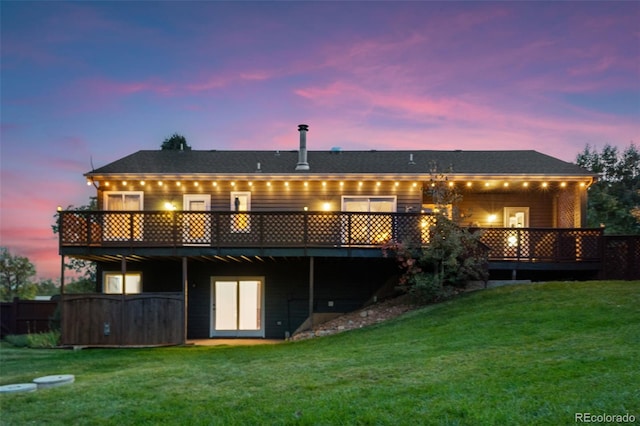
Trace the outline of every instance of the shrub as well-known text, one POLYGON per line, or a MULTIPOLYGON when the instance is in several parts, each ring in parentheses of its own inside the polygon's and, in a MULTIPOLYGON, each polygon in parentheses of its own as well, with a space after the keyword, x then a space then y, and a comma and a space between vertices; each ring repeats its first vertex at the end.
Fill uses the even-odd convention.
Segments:
POLYGON ((382 250, 386 258, 390 253, 394 255, 402 272, 399 281, 399 289, 415 297, 418 302, 425 303, 444 299, 454 294, 454 288, 464 288, 469 280, 477 280, 486 281, 488 277, 488 263, 487 250, 480 241, 480 232, 472 233, 468 229, 462 228, 442 215, 438 215, 429 231, 428 245, 417 249, 406 243, 389 242, 382 250))
POLYGON ((26 334, 22 335, 7 335, 4 339, 10 344, 16 347, 27 347, 28 345, 28 336, 29 335, 26 334))
POLYGON ((57 331, 49 331, 51 332, 17 335, 9 335, 5 336, 5 340, 10 344, 16 347, 27 347, 36 349, 41 348, 53 348, 57 347, 60 339, 60 333, 57 331))

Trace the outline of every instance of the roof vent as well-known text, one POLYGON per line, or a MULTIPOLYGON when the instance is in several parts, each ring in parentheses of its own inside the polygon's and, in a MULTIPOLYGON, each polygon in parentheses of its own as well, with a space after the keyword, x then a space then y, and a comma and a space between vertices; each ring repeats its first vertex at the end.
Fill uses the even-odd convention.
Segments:
POLYGON ((308 125, 304 124, 301 124, 297 127, 300 134, 299 159, 295 170, 301 171, 305 171, 310 169, 307 159, 306 136, 308 129, 308 125))
POLYGON ((416 164, 414 160, 413 153, 412 153, 410 154, 409 155, 409 165, 414 165, 416 164))
POLYGON ((332 153, 340 153, 342 150, 342 148, 337 146, 335 146, 330 149, 331 154, 332 153))
POLYGON ((262 172, 261 168, 261 164, 262 163, 258 162, 257 161, 256 172, 262 172))

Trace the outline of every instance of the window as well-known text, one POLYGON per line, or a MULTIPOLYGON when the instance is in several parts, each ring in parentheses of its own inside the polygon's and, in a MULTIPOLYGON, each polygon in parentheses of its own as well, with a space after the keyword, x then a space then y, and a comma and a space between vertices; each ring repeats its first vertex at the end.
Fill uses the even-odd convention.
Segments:
POLYGON ((392 215, 377 214, 378 213, 392 213, 396 211, 396 206, 397 200, 395 196, 360 196, 356 197, 350 196, 342 196, 342 211, 347 212, 377 213, 375 214, 355 214, 344 217, 342 221, 342 240, 343 244, 380 244, 385 243, 392 239, 392 215))
MULTIPOLYGON (((123 294, 123 289, 122 282, 123 276, 121 272, 105 272, 103 282, 103 293, 108 294, 123 294)), ((137 294, 142 292, 142 280, 141 273, 137 272, 125 274, 125 284, 124 288, 126 294, 137 294)))
POLYGON ((125 241, 130 240, 141 241, 143 232, 143 218, 141 214, 132 214, 127 212, 135 211, 139 211, 143 209, 143 192, 139 191, 106 191, 104 194, 104 209, 110 211, 122 211, 123 213, 106 214, 104 218, 104 239, 108 241, 125 241))
MULTIPOLYGON (((230 210, 236 212, 249 212, 251 209, 251 192, 231 192, 230 197, 230 210)), ((249 233, 251 230, 251 222, 249 214, 235 214, 231 215, 230 224, 230 229, 232 233, 249 233)))

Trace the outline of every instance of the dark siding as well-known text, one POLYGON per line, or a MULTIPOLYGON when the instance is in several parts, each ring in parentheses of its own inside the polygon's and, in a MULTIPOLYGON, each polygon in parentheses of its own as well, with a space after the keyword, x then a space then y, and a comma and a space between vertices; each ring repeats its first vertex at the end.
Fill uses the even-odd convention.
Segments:
MULTIPOLYGON (((265 262, 190 264, 189 295, 189 338, 209 338, 210 276, 265 276, 265 329, 267 338, 283 338, 286 332, 293 333, 308 316, 309 292, 309 259, 305 258, 269 260, 265 262)), ((315 258, 314 263, 315 280, 314 287, 314 312, 347 312, 360 307, 398 271, 395 264, 392 260, 369 259, 339 259, 315 258), (335 302, 333 307, 328 306, 329 301, 335 302)))
POLYGON ((306 205, 310 211, 321 211, 324 203, 330 203, 332 210, 337 211, 341 209, 341 195, 356 196, 397 196, 397 209, 400 213, 410 206, 419 210, 422 194, 421 185, 413 186, 413 182, 404 181, 395 186, 395 181, 381 181, 379 187, 376 181, 364 181, 361 187, 357 181, 344 181, 344 185, 340 187, 340 181, 327 180, 324 186, 321 181, 309 181, 306 187, 303 180, 291 181, 287 187, 284 181, 273 181, 270 186, 264 181, 256 181, 251 185, 246 181, 238 181, 232 186, 230 181, 217 181, 215 187, 212 182, 199 182, 197 187, 194 182, 185 182, 178 186, 175 181, 168 181, 159 186, 156 181, 148 182, 143 186, 138 182, 130 182, 124 187, 121 182, 112 182, 109 187, 100 187, 98 194, 99 209, 103 208, 103 191, 144 191, 144 210, 164 210, 166 201, 172 203, 179 211, 182 207, 184 194, 211 194, 211 211, 230 211, 230 193, 237 191, 251 191, 251 210, 256 211, 302 211, 306 205))
POLYGON ((461 223, 482 227, 503 227, 503 207, 529 207, 529 226, 533 228, 540 227, 554 227, 554 200, 556 193, 552 191, 529 190, 527 191, 488 191, 483 193, 463 192, 460 206, 460 213, 464 215, 461 223), (494 223, 489 222, 487 217, 494 213, 497 217, 494 223))

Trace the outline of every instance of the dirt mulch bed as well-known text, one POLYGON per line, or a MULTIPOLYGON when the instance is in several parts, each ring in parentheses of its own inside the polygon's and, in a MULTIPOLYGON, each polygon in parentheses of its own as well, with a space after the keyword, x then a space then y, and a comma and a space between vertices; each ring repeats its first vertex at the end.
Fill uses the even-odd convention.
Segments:
POLYGON ((296 334, 289 339, 295 341, 339 333, 345 331, 364 327, 382 322, 396 317, 419 307, 419 305, 412 303, 406 295, 376 303, 359 310, 348 313, 326 322, 314 326, 312 330, 307 330, 296 334))

